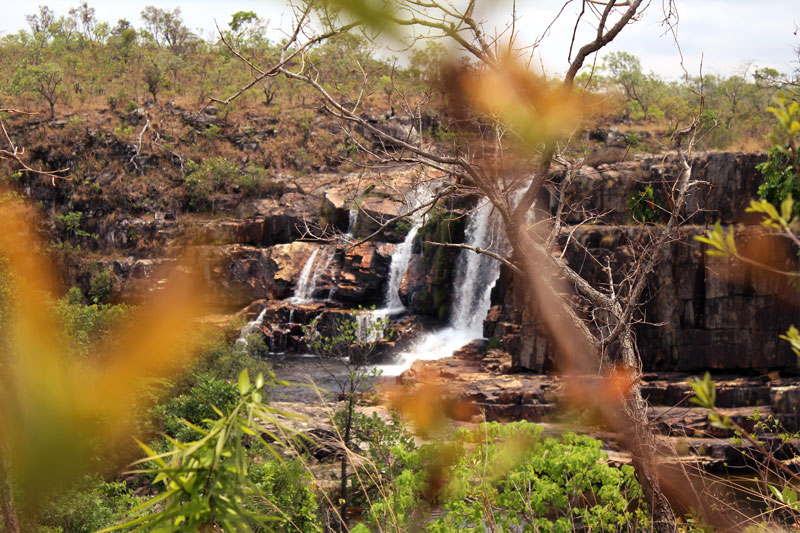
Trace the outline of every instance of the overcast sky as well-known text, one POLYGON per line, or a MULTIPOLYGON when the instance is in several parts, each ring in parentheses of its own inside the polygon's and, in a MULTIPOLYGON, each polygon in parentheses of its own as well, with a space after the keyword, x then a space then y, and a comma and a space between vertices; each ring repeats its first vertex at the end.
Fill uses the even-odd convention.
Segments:
MULTIPOLYGON (((705 73, 729 74, 739 71, 746 62, 761 67, 769 66, 788 73, 795 68, 797 56, 794 50, 800 39, 794 32, 800 20, 800 0, 676 0, 680 15, 679 40, 689 74, 698 74, 702 54, 705 73)), ((113 23, 120 18, 125 18, 137 25, 141 23, 139 15, 145 5, 155 5, 169 10, 179 5, 187 25, 201 35, 209 36, 216 19, 223 27, 237 10, 251 10, 269 21, 275 30, 287 21, 282 0, 183 0, 137 0, 93 1, 88 4, 96 9, 98 19, 113 23)), ((675 78, 681 74, 680 58, 671 35, 663 35, 661 0, 652 0, 642 20, 625 29, 604 51, 625 50, 640 56, 644 69, 675 78)), ((562 72, 566 70, 569 41, 580 0, 572 0, 539 49, 541 63, 551 72, 562 72)), ((53 0, 29 1, 0 0, 0 33, 11 33, 27 27, 24 15, 37 12, 37 5, 44 3, 61 16, 78 4, 79 0, 53 0)), ((563 0, 518 0, 523 35, 531 43, 543 32, 563 4, 563 0)), ((511 5, 510 0, 490 0, 483 3, 493 7, 490 13, 483 14, 491 25, 496 20, 499 28, 508 17, 511 5)), ((582 35, 589 38, 591 27, 584 25, 582 35)))

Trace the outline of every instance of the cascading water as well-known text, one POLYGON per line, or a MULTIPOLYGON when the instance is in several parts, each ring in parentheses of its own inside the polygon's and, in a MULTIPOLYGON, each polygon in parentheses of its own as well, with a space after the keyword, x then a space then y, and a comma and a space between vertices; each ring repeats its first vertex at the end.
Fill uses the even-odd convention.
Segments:
MULTIPOLYGON (((419 210, 410 215, 407 220, 410 222, 411 226, 404 240, 395 250, 391 258, 389 278, 382 308, 385 312, 384 316, 406 310, 400 298, 399 291, 403 278, 408 268, 412 253, 414 241, 423 223, 424 210, 419 210)), ((429 201, 433 194, 426 189, 420 193, 414 192, 415 197, 411 204, 413 210, 429 201)))
POLYGON ((327 247, 322 248, 316 248, 304 265, 293 296, 290 300, 293 303, 307 303, 313 301, 313 296, 315 292, 317 284, 320 278, 327 270, 334 256, 334 250, 327 247), (317 261, 317 259, 321 252, 323 258, 317 261), (318 262, 319 265, 315 267, 318 262))
POLYGON ((346 237, 349 242, 352 238, 358 218, 359 210, 358 208, 354 208, 349 210, 349 218, 348 229, 346 237))
MULTIPOLYGON (((391 376, 398 375, 410 367, 415 360, 434 360, 449 356, 455 351, 475 339, 482 337, 482 323, 489 309, 491 292, 499 276, 500 269, 497 261, 485 255, 462 249, 456 263, 457 273, 454 283, 450 326, 442 330, 424 335, 409 351, 399 354, 394 364, 377 366, 386 375, 391 376)), ((467 245, 499 252, 503 252, 506 245, 499 218, 493 211, 491 204, 486 203, 469 215, 465 235, 467 245)))
POLYGON ((403 310, 404 306, 400 298, 399 291, 402 280, 408 267, 413 249, 413 242, 421 226, 421 217, 419 221, 414 221, 412 226, 402 243, 396 249, 391 259, 389 278, 383 306, 385 309, 397 312, 403 310))
POLYGON ((235 346, 243 352, 247 349, 250 335, 254 333, 263 323, 267 309, 265 306, 259 314, 256 319, 247 323, 240 331, 239 337, 235 340, 235 346))
POLYGON ((313 300, 313 295, 320 278, 328 269, 335 254, 335 247, 325 247, 323 253, 323 257, 320 263, 320 267, 315 269, 310 282, 310 291, 308 295, 307 301, 313 300))
POLYGON ((314 264, 319 253, 320 249, 316 248, 312 253, 302 268, 298 282, 296 286, 294 296, 290 299, 295 303, 300 303, 310 301, 313 295, 313 289, 314 289, 312 281, 314 264))
MULTIPOLYGON (((453 328, 465 330, 472 330, 482 334, 482 323, 490 307, 491 292, 499 276, 500 268, 499 262, 487 255, 463 249, 456 260, 457 275, 454 286, 453 302, 450 321, 453 328)), ((499 215, 492 209, 490 204, 486 204, 471 213, 465 232, 465 244, 496 252, 502 252, 506 242, 499 215)))
MULTIPOLYGON (((391 258, 389 277, 382 307, 370 312, 361 312, 356 314, 358 328, 357 332, 359 340, 369 342, 376 340, 383 335, 383 330, 377 324, 391 315, 402 313, 405 309, 399 294, 400 286, 408 268, 413 250, 414 241, 423 223, 423 211, 416 211, 406 219, 410 222, 411 226, 402 243, 397 246, 391 258)), ((415 194, 414 200, 411 204, 413 210, 429 200, 432 196, 428 190, 420 195, 415 194)))

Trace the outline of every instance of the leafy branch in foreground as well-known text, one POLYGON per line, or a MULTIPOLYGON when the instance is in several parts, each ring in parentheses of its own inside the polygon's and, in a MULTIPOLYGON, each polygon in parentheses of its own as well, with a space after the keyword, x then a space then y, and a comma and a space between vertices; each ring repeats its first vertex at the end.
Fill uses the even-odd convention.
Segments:
MULTIPOLYGON (((261 444, 279 460, 279 456, 273 446, 264 439, 263 435, 280 444, 283 439, 265 428, 266 424, 275 425, 278 412, 264 404, 261 390, 265 386, 264 376, 260 373, 252 384, 246 368, 239 376, 238 386, 240 398, 227 415, 214 407, 219 417, 216 421, 204 420, 212 426, 207 430, 184 420, 184 424, 201 435, 200 439, 185 444, 167 436, 173 447, 171 451, 159 454, 143 443, 138 443, 148 456, 135 464, 152 463, 155 467, 134 470, 130 473, 155 475, 154 483, 164 483, 164 491, 134 508, 132 513, 159 508, 156 512, 139 517, 122 524, 102 530, 106 532, 135 527, 134 531, 199 531, 216 525, 226 531, 250 531, 255 527, 281 520, 280 516, 263 514, 253 510, 251 503, 267 499, 267 495, 247 478, 249 464, 244 441, 251 439, 261 444)), ((276 506, 272 507, 280 514, 281 510, 276 506)))
POLYGON ((781 335, 780 338, 787 341, 791 344, 792 349, 796 355, 800 356, 800 332, 795 326, 791 326, 785 335, 781 335))

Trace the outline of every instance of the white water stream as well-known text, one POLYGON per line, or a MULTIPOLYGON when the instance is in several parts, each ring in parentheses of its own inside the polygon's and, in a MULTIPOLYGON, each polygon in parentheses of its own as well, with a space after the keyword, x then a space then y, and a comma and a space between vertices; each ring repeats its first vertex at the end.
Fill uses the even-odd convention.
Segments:
MULTIPOLYGON (((455 351, 472 341, 483 337, 482 324, 489 310, 491 292, 499 276, 500 269, 497 261, 485 255, 462 249, 456 261, 457 273, 454 282, 450 326, 441 330, 423 335, 408 351, 398 354, 395 363, 377 366, 385 376, 396 376, 408 369, 415 360, 434 360, 450 356, 455 351)), ((505 239, 497 216, 493 211, 491 205, 487 203, 472 212, 469 216, 465 233, 466 244, 500 252, 504 246, 505 239)))
POLYGON ((240 330, 240 334, 235 342, 235 346, 239 349, 243 351, 247 349, 249 336, 257 330, 263 323, 267 309, 265 306, 255 320, 249 322, 240 330))
POLYGON ((310 301, 312 297, 314 288, 312 283, 313 271, 313 267, 320 250, 318 247, 312 253, 302 268, 298 282, 295 289, 295 292, 291 299, 292 303, 302 303, 310 301))
MULTIPOLYGON (((397 246, 391 258, 389 276, 382 307, 372 311, 363 311, 356 314, 358 338, 363 341, 372 342, 380 338, 383 334, 383 329, 377 325, 378 321, 383 320, 390 316, 404 312, 406 309, 400 298, 400 287, 410 262, 413 250, 414 241, 423 223, 424 209, 415 212, 407 218, 411 226, 402 243, 397 246)), ((426 191, 420 195, 414 192, 414 198, 411 203, 412 209, 416 209, 432 198, 430 191, 426 191)))

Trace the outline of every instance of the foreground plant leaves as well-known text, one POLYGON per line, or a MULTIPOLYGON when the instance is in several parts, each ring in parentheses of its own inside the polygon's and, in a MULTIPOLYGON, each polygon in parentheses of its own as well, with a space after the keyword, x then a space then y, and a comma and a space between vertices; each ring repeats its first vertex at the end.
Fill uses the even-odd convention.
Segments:
POLYGON ((147 404, 146 388, 155 381, 175 374, 189 361, 201 338, 192 332, 196 320, 204 311, 197 279, 185 265, 166 275, 165 289, 153 292, 141 307, 89 361, 72 359, 50 303, 58 292, 54 268, 44 253, 45 245, 34 230, 38 214, 12 195, 4 195, 0 203, 4 214, 0 221, 0 254, 4 262, 4 288, 0 390, 0 423, 18 493, 25 495, 25 503, 32 507, 50 491, 67 484, 83 472, 113 459, 96 455, 101 451, 115 455, 128 444, 136 417, 147 404))

